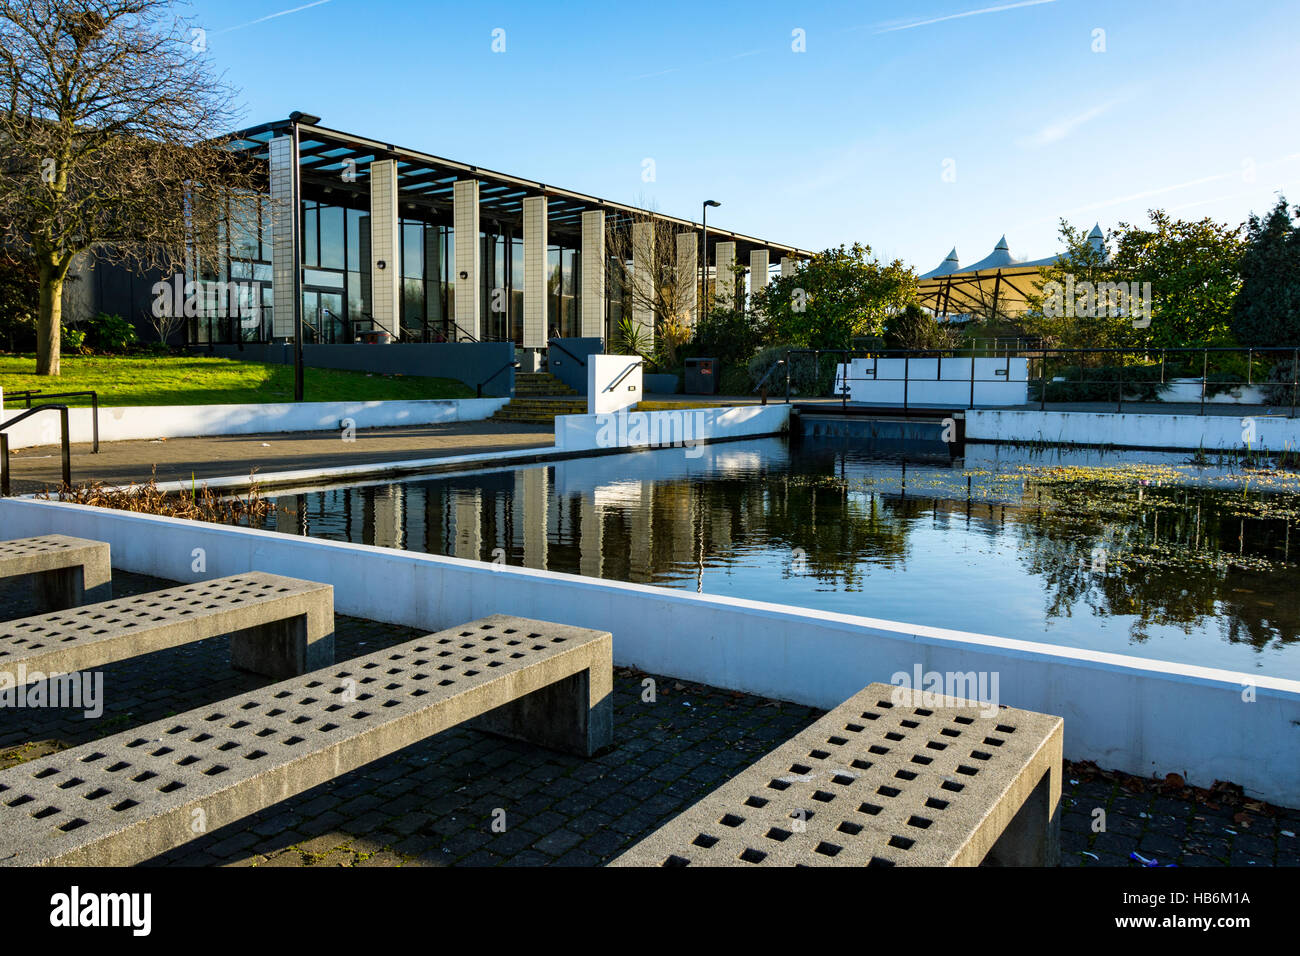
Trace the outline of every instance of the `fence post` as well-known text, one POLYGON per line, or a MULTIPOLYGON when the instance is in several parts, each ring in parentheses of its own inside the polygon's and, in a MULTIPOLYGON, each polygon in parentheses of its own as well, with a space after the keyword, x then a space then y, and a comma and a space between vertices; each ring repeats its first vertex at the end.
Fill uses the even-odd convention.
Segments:
POLYGON ((1040 411, 1045 411, 1045 404, 1047 381, 1046 370, 1046 349, 1040 355, 1040 411))
POLYGON ((849 386, 849 374, 850 370, 849 355, 848 351, 844 351, 843 356, 844 360, 842 364, 843 376, 841 387, 842 409, 846 409, 847 405, 847 398, 849 386))
POLYGON ((1297 361, 1300 356, 1300 350, 1293 350, 1292 369, 1292 385, 1291 408, 1290 418, 1294 418, 1296 414, 1297 386, 1297 379, 1300 378, 1300 363, 1297 361))
POLYGON ((1204 415, 1204 411, 1207 387, 1208 367, 1208 349, 1203 349, 1203 368, 1201 388, 1200 415, 1204 415))
POLYGON ((976 355, 974 350, 972 350, 971 359, 970 384, 970 393, 968 410, 974 410, 975 384, 975 375, 976 355))
POLYGON ((0 431, 0 496, 6 497, 10 496, 9 451, 8 435, 0 431))
POLYGON ((71 490, 70 442, 69 412, 67 406, 61 406, 59 410, 61 429, 61 442, 62 474, 64 487, 70 494, 71 490))

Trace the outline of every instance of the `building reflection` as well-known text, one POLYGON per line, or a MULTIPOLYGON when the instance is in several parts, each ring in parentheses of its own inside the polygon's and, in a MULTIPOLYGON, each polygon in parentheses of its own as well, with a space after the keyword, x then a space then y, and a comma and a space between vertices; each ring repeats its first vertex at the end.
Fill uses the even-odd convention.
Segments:
MULTIPOLYGON (((679 451, 579 460, 546 466, 281 496, 269 525, 275 530, 623 581, 704 590, 711 574, 740 574, 775 555, 785 562, 784 579, 800 578, 800 590, 764 598, 809 604, 804 591, 862 591, 872 574, 907 568, 917 530, 1012 542, 1021 567, 1005 570, 1037 581, 1047 620, 1088 612, 1131 619, 1131 640, 1141 642, 1153 626, 1219 627, 1226 641, 1259 647, 1295 641, 1300 633, 1300 570, 1292 561, 1289 521, 1242 518, 1207 490, 1168 490, 1125 522, 1061 508, 1041 492, 997 498, 987 478, 945 469, 853 460, 830 451, 791 458, 783 442, 773 441, 758 453, 720 449, 692 461, 679 451), (1092 564, 1098 548, 1115 555, 1135 548, 1175 556, 1162 563, 1117 561, 1100 575, 1092 564), (1177 555, 1236 553, 1238 564, 1177 559, 1177 555)), ((955 582, 938 582, 936 592, 961 587, 955 582)))

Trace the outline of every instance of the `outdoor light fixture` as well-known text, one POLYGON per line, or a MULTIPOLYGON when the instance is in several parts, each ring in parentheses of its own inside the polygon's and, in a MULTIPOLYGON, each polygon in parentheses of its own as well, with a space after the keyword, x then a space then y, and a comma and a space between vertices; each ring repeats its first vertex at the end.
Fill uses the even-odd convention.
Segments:
POLYGON ((468 271, 462 270, 459 274, 460 279, 468 279, 468 271))
POLYGON ((708 258, 707 241, 707 209, 711 207, 719 207, 722 203, 712 200, 707 200, 702 203, 702 241, 701 264, 700 297, 697 309, 697 318, 702 318, 705 313, 706 305, 708 258))
POLYGON ((378 269, 382 270, 386 268, 386 262, 383 260, 379 260, 376 264, 378 269))

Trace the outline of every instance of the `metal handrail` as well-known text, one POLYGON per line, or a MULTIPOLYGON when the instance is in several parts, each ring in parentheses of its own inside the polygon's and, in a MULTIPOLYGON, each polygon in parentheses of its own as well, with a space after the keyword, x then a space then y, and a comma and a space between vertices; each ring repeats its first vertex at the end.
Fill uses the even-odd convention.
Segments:
POLYGON ((451 326, 457 331, 458 335, 456 341, 460 341, 460 336, 462 335, 471 342, 475 342, 479 341, 475 336, 466 330, 457 322, 454 319, 450 321, 451 326))
POLYGON ((577 356, 559 343, 559 339, 551 338, 548 341, 548 347, 553 347, 557 348, 576 361, 580 365, 584 367, 586 366, 585 360, 577 356))
POLYGON ((4 423, 0 423, 0 496, 7 497, 10 493, 9 440, 5 430, 43 411, 56 410, 60 413, 62 469, 63 485, 66 490, 71 490, 70 445, 70 435, 68 409, 67 405, 41 405, 30 408, 4 423))
POLYGON ((32 409, 32 396, 39 396, 42 401, 55 398, 65 398, 90 396, 92 407, 92 453, 99 454, 99 404, 97 392, 93 390, 47 393, 42 390, 24 390, 3 393, 5 397, 17 397, 25 400, 25 408, 32 409))
POLYGON ((644 360, 639 358, 630 365, 614 380, 601 391, 606 392, 612 391, 633 371, 644 364, 644 360))
POLYGON ((483 387, 503 372, 511 368, 520 368, 520 362, 511 361, 503 366, 487 378, 477 384, 476 389, 477 398, 483 398, 483 387))

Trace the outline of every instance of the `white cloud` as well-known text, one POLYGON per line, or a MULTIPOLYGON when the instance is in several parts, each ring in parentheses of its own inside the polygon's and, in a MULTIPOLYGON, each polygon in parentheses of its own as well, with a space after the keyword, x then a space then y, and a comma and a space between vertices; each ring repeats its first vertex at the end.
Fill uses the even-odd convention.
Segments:
POLYGON ((1080 114, 1050 123, 1031 135, 1020 140, 1020 146, 1028 148, 1039 148, 1064 141, 1078 129, 1087 123, 1109 112, 1120 101, 1116 100, 1096 106, 1080 114))
POLYGON ((1057 0, 1023 0, 1017 2, 990 7, 898 25, 883 28, 875 32, 881 34, 917 28, 952 20, 994 13, 1057 2, 1057 0))

